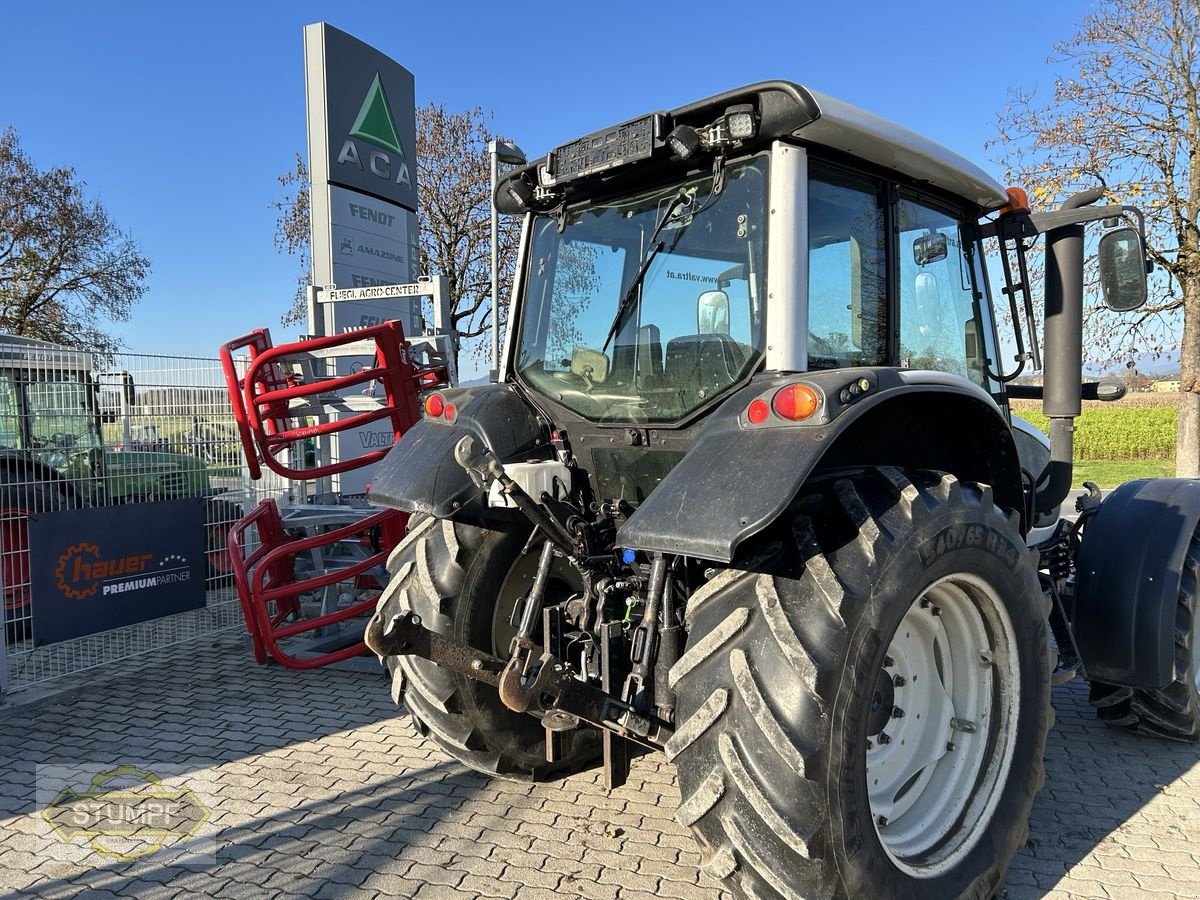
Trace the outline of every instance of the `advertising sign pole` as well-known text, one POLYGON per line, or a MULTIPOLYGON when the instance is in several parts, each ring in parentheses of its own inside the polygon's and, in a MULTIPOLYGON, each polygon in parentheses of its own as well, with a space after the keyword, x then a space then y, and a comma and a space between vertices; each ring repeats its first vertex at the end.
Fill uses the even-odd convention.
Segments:
MULTIPOLYGON (((314 284, 344 289, 417 281, 419 261, 415 140, 414 77, 403 66, 361 41, 323 22, 304 28, 311 193, 311 241, 314 284)), ((418 308, 410 297, 379 302, 345 303, 327 309, 333 317, 329 323, 309 322, 310 333, 335 334, 397 318, 410 334, 415 328, 418 308)))
MULTIPOLYGON (((376 49, 325 23, 314 23, 304 28, 309 164, 311 177, 310 210, 313 284, 319 288, 349 290, 418 282, 419 248, 414 78, 408 70, 376 49)), ((412 295, 364 291, 361 298, 334 303, 318 302, 318 292, 309 290, 309 334, 332 336, 398 319, 407 335, 419 335, 420 301, 412 295)), ((329 435, 320 442, 320 455, 340 460, 392 440, 386 420, 359 428, 362 433, 329 435)), ((371 474, 367 468, 333 476, 329 488, 345 495, 362 493, 371 474)), ((335 375, 346 375, 372 365, 370 357, 338 356, 325 362, 335 375)), ((342 399, 357 404, 371 403, 373 385, 342 399)))

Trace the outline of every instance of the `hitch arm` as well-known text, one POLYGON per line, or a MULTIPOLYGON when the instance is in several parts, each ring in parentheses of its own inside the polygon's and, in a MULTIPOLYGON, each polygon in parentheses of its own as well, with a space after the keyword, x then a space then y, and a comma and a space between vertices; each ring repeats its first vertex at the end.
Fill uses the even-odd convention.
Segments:
POLYGON ((498 658, 465 645, 452 642, 423 626, 419 616, 411 612, 395 617, 386 626, 377 611, 368 624, 364 637, 367 647, 382 660, 391 655, 413 655, 428 659, 445 668, 498 687, 506 663, 498 658))
POLYGON ((576 678, 565 664, 549 653, 544 654, 531 674, 525 674, 522 658, 514 657, 507 662, 484 652, 446 639, 424 627, 416 613, 408 612, 385 624, 378 612, 368 623, 364 641, 380 659, 395 655, 416 655, 470 678, 496 686, 505 705, 517 712, 562 712, 655 750, 663 751, 673 731, 669 725, 655 717, 641 712, 619 698, 576 678))

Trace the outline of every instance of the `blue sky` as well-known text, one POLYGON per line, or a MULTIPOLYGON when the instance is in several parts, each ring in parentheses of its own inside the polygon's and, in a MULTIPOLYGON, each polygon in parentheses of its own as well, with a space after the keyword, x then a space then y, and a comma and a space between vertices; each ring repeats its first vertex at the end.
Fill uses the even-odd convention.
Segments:
POLYGON ((581 134, 653 109, 670 107, 749 82, 770 78, 793 79, 895 120, 1000 173, 983 150, 1010 87, 1052 84, 1045 59, 1055 41, 1068 37, 1089 6, 1084 0, 1016 1, 1005 6, 932 0, 921 3, 645 3, 492 5, 473 3, 206 2, 200 4, 60 2, 0 5, 0 127, 14 125, 26 150, 41 167, 70 164, 153 261, 149 291, 121 333, 130 350, 213 355, 221 342, 258 326, 271 326, 278 339, 290 333, 277 324, 291 299, 297 263, 273 247, 275 178, 305 146, 302 26, 322 19, 376 46, 414 72, 417 102, 439 101, 452 110, 478 105, 494 113, 494 129, 515 139, 531 157, 581 134))

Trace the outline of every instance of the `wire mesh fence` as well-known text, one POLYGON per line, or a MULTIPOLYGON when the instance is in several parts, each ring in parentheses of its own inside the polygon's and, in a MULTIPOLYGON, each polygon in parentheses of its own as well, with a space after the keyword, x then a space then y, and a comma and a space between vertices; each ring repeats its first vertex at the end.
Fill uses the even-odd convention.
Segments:
POLYGON ((281 491, 281 484, 248 482, 218 359, 127 353, 101 355, 0 335, 0 586, 4 607, 0 688, 11 691, 94 666, 241 624, 242 618, 232 580, 226 540, 232 525, 264 495, 281 491), (46 622, 38 618, 39 598, 33 591, 34 574, 55 563, 29 544, 29 517, 47 511, 83 509, 199 497, 204 509, 206 592, 203 608, 52 644, 43 641, 46 622))

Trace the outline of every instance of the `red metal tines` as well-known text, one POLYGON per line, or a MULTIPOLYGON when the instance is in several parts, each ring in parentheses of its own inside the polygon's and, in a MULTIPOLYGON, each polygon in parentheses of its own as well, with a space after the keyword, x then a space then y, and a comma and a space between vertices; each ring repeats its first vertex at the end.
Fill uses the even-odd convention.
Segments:
POLYGON ((329 532, 298 538, 288 536, 274 500, 264 500, 229 531, 228 546, 237 589, 256 661, 262 665, 270 658, 292 669, 314 669, 368 652, 362 641, 330 652, 300 658, 281 649, 279 641, 360 616, 373 610, 378 599, 378 592, 334 613, 286 621, 301 614, 300 595, 343 582, 359 583, 365 573, 384 564, 391 549, 404 537, 408 514, 388 508, 329 532), (298 580, 294 576, 294 557, 317 548, 355 539, 377 527, 382 531, 379 551, 341 569, 298 580), (258 547, 247 555, 247 531, 253 526, 257 529, 258 547), (276 603, 272 613, 269 603, 276 603))
POLYGON ((418 392, 446 383, 445 367, 418 370, 413 364, 400 322, 393 321, 351 332, 272 347, 268 330, 262 329, 226 344, 220 353, 235 418, 252 479, 260 479, 262 464, 286 478, 308 480, 349 471, 378 462, 388 451, 383 447, 358 456, 307 469, 286 465, 279 458, 285 448, 307 438, 346 431, 376 421, 389 420, 395 441, 419 419, 418 392), (288 358, 373 339, 376 348, 373 366, 347 375, 320 379, 310 384, 299 383, 284 371, 288 358), (289 404, 296 400, 311 399, 377 381, 384 391, 381 407, 314 425, 305 424, 289 415, 289 404), (247 347, 251 358, 245 374, 240 380, 233 365, 233 352, 247 347))

